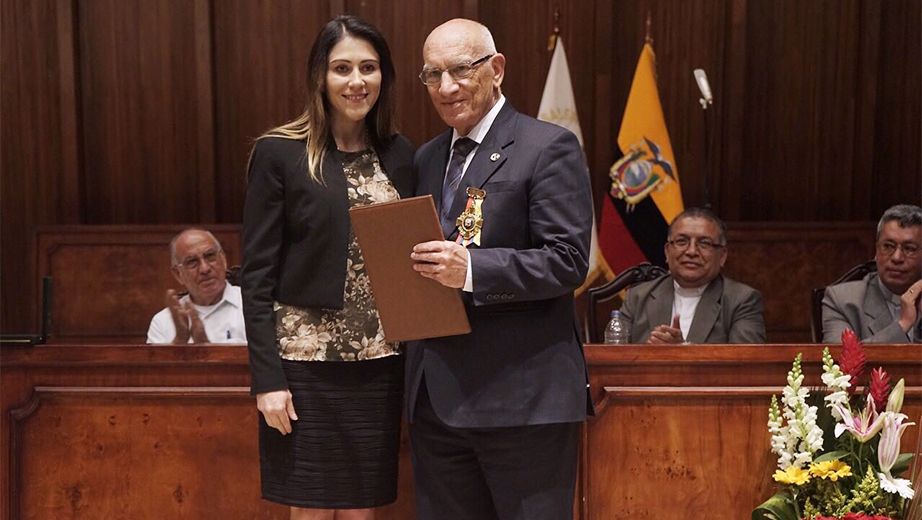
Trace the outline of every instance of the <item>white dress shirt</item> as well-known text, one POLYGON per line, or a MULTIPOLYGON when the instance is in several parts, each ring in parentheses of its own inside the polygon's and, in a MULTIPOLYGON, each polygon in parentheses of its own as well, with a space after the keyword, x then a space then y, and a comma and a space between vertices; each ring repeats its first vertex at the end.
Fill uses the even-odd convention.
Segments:
POLYGON ((697 306, 702 296, 708 285, 706 284, 697 288, 684 288, 674 281, 674 300, 669 327, 677 314, 680 316, 680 327, 683 338, 687 338, 694 316, 697 306))
MULTIPOLYGON (((466 137, 474 141, 476 145, 463 164, 461 178, 462 179, 477 150, 492 126, 492 125, 505 102, 505 98, 502 94, 496 103, 480 122, 477 123, 467 135, 460 135, 455 128, 453 131, 450 149, 452 149, 456 141, 461 138, 466 137)), ((470 253, 468 251, 467 258, 467 270, 465 283, 462 289, 467 292, 473 292, 472 270, 470 253)), ((449 167, 446 166, 445 176, 449 167)))
MULTIPOLYGON (((208 306, 193 305, 203 323, 209 342, 214 343, 223 343, 246 344, 246 340, 241 291, 239 287, 226 283, 225 289, 221 299, 217 304, 208 306)), ((176 329, 169 308, 164 308, 152 318, 148 332, 147 343, 152 344, 165 344, 172 343, 176 335, 176 329)), ((188 294, 179 300, 181 306, 190 299, 188 294)), ((190 336, 189 343, 193 342, 190 336)))

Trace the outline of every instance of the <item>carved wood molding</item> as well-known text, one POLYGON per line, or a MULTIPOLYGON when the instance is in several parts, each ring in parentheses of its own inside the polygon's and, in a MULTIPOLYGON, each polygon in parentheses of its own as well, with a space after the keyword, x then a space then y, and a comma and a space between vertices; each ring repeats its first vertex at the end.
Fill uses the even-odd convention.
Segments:
MULTIPOLYGON (((595 406, 596 415, 588 420, 589 428, 603 416, 616 399, 621 400, 638 400, 667 398, 674 399, 702 398, 707 399, 725 399, 730 398, 745 399, 759 397, 769 397, 780 394, 783 390, 783 386, 771 387, 744 387, 738 386, 728 387, 626 387, 605 386, 603 396, 595 406)), ((905 398, 912 399, 922 399, 922 387, 913 386, 905 388, 905 398)), ((860 394, 864 392, 864 387, 858 387, 856 391, 860 394)))

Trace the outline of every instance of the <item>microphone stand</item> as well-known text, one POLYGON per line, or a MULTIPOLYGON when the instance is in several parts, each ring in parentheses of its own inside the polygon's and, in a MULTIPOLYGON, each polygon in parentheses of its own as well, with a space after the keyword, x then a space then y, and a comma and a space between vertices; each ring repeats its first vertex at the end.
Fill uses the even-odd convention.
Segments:
POLYGON ((712 98, 707 100, 703 97, 698 100, 702 107, 702 114, 704 126, 704 148, 703 161, 704 179, 703 206, 708 209, 712 209, 710 187, 710 171, 709 150, 711 141, 709 127, 708 107, 713 104, 712 98))

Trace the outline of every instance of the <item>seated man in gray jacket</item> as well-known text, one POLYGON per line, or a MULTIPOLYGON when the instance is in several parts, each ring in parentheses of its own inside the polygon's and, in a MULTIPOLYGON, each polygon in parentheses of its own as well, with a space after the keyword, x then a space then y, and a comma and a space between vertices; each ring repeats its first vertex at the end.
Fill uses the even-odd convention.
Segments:
POLYGON ((852 329, 864 343, 891 343, 922 342, 922 332, 920 328, 922 281, 922 207, 911 205, 896 205, 887 210, 880 219, 877 230, 876 260, 877 272, 868 274, 861 280, 828 286, 822 304, 824 343, 839 343, 845 327, 852 329))
POLYGON ((665 251, 670 273, 652 281, 636 285, 629 290, 622 312, 625 318, 631 325, 631 343, 764 343, 766 338, 763 314, 763 300, 761 294, 753 288, 725 277, 721 273, 727 257, 725 225, 714 213, 706 209, 690 208, 679 214, 670 225, 665 251))

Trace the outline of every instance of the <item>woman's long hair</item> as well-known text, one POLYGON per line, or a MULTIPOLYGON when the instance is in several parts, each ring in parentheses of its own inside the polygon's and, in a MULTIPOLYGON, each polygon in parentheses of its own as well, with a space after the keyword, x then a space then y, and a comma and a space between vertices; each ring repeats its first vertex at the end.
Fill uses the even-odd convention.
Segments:
POLYGON ((365 118, 366 130, 373 146, 379 146, 383 140, 396 132, 394 83, 396 75, 388 45, 379 30, 373 25, 358 17, 346 15, 336 17, 325 25, 314 41, 307 64, 307 105, 303 113, 295 119, 269 131, 259 138, 276 137, 297 140, 306 140, 306 154, 310 176, 314 181, 323 183, 321 165, 332 137, 330 117, 330 106, 325 87, 329 56, 334 46, 347 36, 367 41, 378 54, 382 77, 380 93, 377 101, 365 118))

